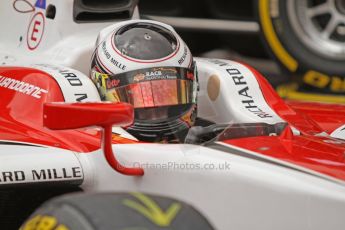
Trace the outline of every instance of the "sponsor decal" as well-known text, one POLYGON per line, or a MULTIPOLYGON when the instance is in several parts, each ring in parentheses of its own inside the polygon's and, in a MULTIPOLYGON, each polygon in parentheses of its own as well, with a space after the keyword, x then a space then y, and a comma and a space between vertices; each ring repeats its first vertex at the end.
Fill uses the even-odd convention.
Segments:
POLYGON ((160 71, 149 71, 145 73, 145 76, 148 77, 153 77, 162 76, 162 72, 160 71))
POLYGON ((154 71, 169 72, 172 73, 177 74, 178 71, 174 68, 167 68, 163 67, 159 67, 157 68, 153 68, 153 72, 154 71))
POLYGON ((126 70, 126 66, 118 61, 112 57, 108 51, 106 46, 106 42, 104 41, 102 44, 102 50, 107 59, 111 61, 110 62, 118 68, 124 71, 126 70))
POLYGON ((30 51, 31 50, 35 50, 39 45, 43 37, 45 26, 45 21, 44 16, 42 12, 38 12, 32 18, 28 28, 27 37, 27 45, 30 51))
POLYGON ((326 74, 311 70, 307 72, 306 72, 304 76, 303 77, 303 81, 307 84, 317 88, 323 89, 327 89, 328 88, 331 92, 338 93, 344 93, 345 91, 345 81, 344 77, 336 76, 330 76, 326 74))
POLYGON ((71 72, 68 70, 58 70, 59 73, 68 81, 71 86, 81 86, 83 85, 81 81, 75 73, 71 72))
POLYGON ((239 100, 240 104, 250 113, 262 119, 271 118, 277 118, 276 114, 266 105, 264 100, 262 96, 257 93, 258 90, 262 93, 260 89, 254 87, 258 87, 256 78, 255 81, 256 83, 252 82, 251 78, 248 76, 245 77, 238 65, 233 65, 222 60, 212 59, 206 59, 211 63, 215 64, 218 66, 223 67, 228 76, 231 78, 233 84, 238 96, 240 96, 235 98, 239 100))
POLYGON ((194 81, 194 73, 193 73, 189 71, 187 71, 187 73, 186 78, 190 80, 194 81))
POLYGON ((162 227, 169 227, 183 206, 177 202, 171 203, 165 211, 153 200, 149 197, 141 193, 132 193, 131 195, 138 200, 126 199, 123 200, 123 205, 128 207, 138 212, 157 226, 162 227))
POLYGON ((182 65, 186 59, 188 52, 188 50, 185 44, 184 49, 184 51, 182 56, 178 61, 179 65, 182 65))
POLYGON ((13 6, 14 10, 20 13, 28 13, 33 12, 35 11, 35 7, 27 0, 16 0, 13 2, 13 6))
POLYGON ((56 217, 45 215, 35 215, 35 216, 29 219, 20 229, 23 230, 69 230, 69 228, 64 225, 59 223, 56 217))
POLYGON ((146 81, 155 80, 164 80, 168 79, 172 80, 177 79, 176 72, 177 74, 177 71, 173 69, 165 68, 153 68, 152 71, 148 71, 144 73, 139 73, 134 76, 133 79, 134 82, 146 81))
POLYGON ((55 66, 47 64, 35 64, 34 66, 42 67, 46 68, 51 71, 57 71, 57 73, 64 77, 68 82, 71 86, 82 86, 83 84, 81 80, 79 79, 78 75, 77 75, 72 71, 68 69, 60 68, 59 66, 55 66))
POLYGON ((15 171, 4 171, 0 172, 0 183, 17 182, 22 182, 24 183, 29 181, 32 182, 50 181, 55 180, 64 180, 83 179, 82 169, 79 167, 74 167, 70 168, 62 168, 40 169, 33 169, 30 171, 23 171, 19 170, 15 171))
POLYGON ((272 118, 273 116, 266 112, 261 109, 256 103, 256 102, 251 94, 251 92, 249 86, 246 81, 239 69, 235 68, 227 68, 226 70, 227 72, 231 77, 235 85, 238 89, 238 95, 242 98, 241 102, 242 104, 249 112, 254 114, 261 118, 272 118))
POLYGON ((0 76, 0 87, 1 87, 16 91, 20 93, 28 95, 33 97, 39 99, 42 97, 42 94, 47 94, 48 92, 48 90, 43 89, 37 86, 21 81, 7 77, 0 76))
POLYGON ((46 9, 46 0, 37 0, 36 4, 35 5, 36 8, 46 9))
POLYGON ((80 167, 73 167, 69 169, 64 168, 58 169, 48 169, 34 170, 30 171, 32 172, 32 180, 35 181, 49 180, 66 179, 76 178, 77 179, 83 178, 82 174, 81 169, 80 167))
POLYGON ((133 79, 134 82, 139 82, 144 80, 145 78, 145 74, 139 73, 140 74, 136 74, 133 79))
POLYGON ((25 173, 22 171, 11 171, 13 172, 7 171, 9 172, 1 172, 0 175, 0 182, 8 182, 21 181, 25 181, 25 173))
POLYGON ((120 84, 120 80, 118 79, 111 79, 113 80, 108 80, 107 83, 107 89, 111 89, 116 87, 120 84))
POLYGON ((145 80, 149 81, 150 80, 154 80, 171 79, 175 79, 178 77, 169 75, 169 73, 163 73, 159 71, 155 71, 157 72, 146 72, 145 75, 145 80))
MULTIPOLYGON (((30 1, 26 0, 16 0, 13 2, 13 6, 14 10, 20 13, 26 14, 27 13, 32 13, 37 12, 31 16, 28 25, 26 38, 27 44, 28 49, 32 51, 36 49, 40 44, 42 40, 44 34, 45 28, 45 19, 44 12, 46 9, 46 0, 37 0, 33 5, 30 1)), ((22 39, 22 35, 19 40, 21 41, 22 39)))
POLYGON ((88 97, 86 93, 81 93, 83 94, 75 94, 73 95, 77 98, 75 98, 77 102, 81 102, 87 99, 88 99, 88 97))
MULTIPOLYGON (((87 100, 89 98, 87 93, 83 91, 85 91, 83 82, 78 74, 74 72, 70 69, 64 68, 57 66, 46 64, 36 64, 32 66, 32 67, 40 69, 52 75, 58 82, 60 86, 60 78, 64 79, 67 83, 70 86, 74 88, 69 91, 74 92, 73 97, 75 101, 80 102, 87 100), (79 86, 80 92, 79 92, 75 89, 79 86), (55 77, 59 76, 59 78, 55 77)), ((62 90, 64 90, 64 88, 62 85, 62 90)))
MULTIPOLYGON (((45 28, 45 18, 44 14, 40 11, 37 11, 30 19, 30 21, 28 25, 27 34, 27 45, 30 51, 31 50, 35 50, 39 45, 43 37, 44 32, 45 28)), ((17 0, 13 2, 13 7, 17 12, 22 13, 28 13, 35 12, 37 8, 38 9, 45 10, 46 8, 46 1, 44 0, 37 0, 35 4, 34 5, 29 2, 30 1, 24 0, 17 0)))

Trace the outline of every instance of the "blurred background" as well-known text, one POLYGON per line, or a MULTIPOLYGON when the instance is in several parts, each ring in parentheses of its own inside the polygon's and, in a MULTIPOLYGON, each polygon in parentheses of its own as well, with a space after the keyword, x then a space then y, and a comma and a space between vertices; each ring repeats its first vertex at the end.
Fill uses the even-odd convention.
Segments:
POLYGON ((195 56, 240 60, 250 64, 262 72, 275 87, 280 95, 289 99, 330 102, 345 103, 345 0, 211 0, 178 0, 172 1, 140 0, 139 9, 142 18, 151 19, 164 22, 173 26, 186 42, 195 56))
MULTIPOLYGON (((6 33, 2 37, 3 45, 2 50, 7 50, 9 46, 30 55, 39 57, 38 52, 49 54, 56 44, 60 42, 59 38, 79 32, 86 28, 96 28, 100 29, 116 21, 130 19, 133 15, 138 18, 137 4, 141 18, 156 20, 172 25, 186 42, 195 56, 229 59, 243 61, 255 67, 266 76, 282 97, 290 99, 339 103, 345 103, 345 0, 176 0, 172 1, 144 0, 49 0, 10 0, 3 2, 0 8, 0 16, 3 20, 1 26, 6 33), (46 19, 45 34, 49 34, 36 52, 29 52, 25 45, 31 13, 38 11, 44 13, 46 19), (63 26, 64 22, 78 29, 71 30, 63 26), (13 17, 12 23, 5 23, 9 17, 13 17), (15 19, 22 21, 28 23, 16 23, 15 19)), ((11 54, 0 54, 0 63, 9 61, 11 54)), ((84 70, 87 62, 86 58, 79 61, 77 69, 84 70)), ((79 52, 72 55, 81 55, 79 52)))

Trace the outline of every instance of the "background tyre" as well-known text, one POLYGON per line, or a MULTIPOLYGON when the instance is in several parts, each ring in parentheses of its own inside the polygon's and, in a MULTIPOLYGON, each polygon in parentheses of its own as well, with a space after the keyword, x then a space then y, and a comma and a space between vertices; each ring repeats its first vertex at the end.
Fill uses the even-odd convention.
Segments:
POLYGON ((163 229, 167 230, 172 229, 179 230, 186 229, 212 230, 213 229, 207 220, 197 211, 189 205, 182 202, 167 198, 136 193, 128 194, 84 194, 79 194, 63 196, 46 203, 33 214, 22 226, 22 230, 36 230, 40 229, 51 230, 111 230, 148 230, 163 229))
POLYGON ((345 102, 345 0, 257 0, 255 4, 264 42, 270 52, 279 63, 289 72, 296 76, 298 80, 298 85, 295 84, 278 88, 278 91, 285 96, 295 99, 307 99, 319 101, 319 100, 335 102, 345 102), (314 96, 309 96, 303 93, 317 93, 320 95, 314 96), (289 94, 289 91, 295 91, 295 94, 289 94))

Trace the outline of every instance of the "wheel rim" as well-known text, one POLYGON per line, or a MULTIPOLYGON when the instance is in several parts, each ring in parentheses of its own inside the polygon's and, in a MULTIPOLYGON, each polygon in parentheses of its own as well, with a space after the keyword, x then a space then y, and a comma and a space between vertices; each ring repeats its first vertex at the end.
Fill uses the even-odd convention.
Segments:
POLYGON ((337 60, 345 60, 345 0, 287 0, 288 17, 293 29, 303 44, 316 53, 328 59, 337 60))

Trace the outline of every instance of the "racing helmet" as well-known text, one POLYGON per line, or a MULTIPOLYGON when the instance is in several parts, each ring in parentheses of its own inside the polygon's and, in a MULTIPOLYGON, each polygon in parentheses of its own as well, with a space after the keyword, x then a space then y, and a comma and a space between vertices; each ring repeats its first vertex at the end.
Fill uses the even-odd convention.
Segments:
POLYGON ((157 142, 182 142, 189 129, 195 122, 197 110, 197 96, 198 86, 196 65, 189 49, 180 37, 171 26, 159 22, 148 20, 132 20, 118 23, 102 31, 98 37, 95 51, 92 58, 91 78, 98 90, 102 100, 114 102, 125 102, 133 105, 135 114, 134 123, 125 129, 131 134, 142 141, 157 142))

